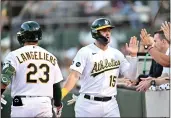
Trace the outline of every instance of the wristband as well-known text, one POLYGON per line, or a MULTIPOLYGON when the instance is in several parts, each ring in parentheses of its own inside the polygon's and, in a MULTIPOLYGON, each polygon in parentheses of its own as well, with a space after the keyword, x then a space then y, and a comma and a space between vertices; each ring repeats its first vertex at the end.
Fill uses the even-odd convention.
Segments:
POLYGON ((150 85, 156 86, 156 81, 155 80, 151 80, 150 85))
POLYGON ((151 45, 148 49, 148 52, 154 47, 152 46, 151 45))
POLYGON ((67 95, 69 91, 65 88, 62 88, 62 99, 67 95))

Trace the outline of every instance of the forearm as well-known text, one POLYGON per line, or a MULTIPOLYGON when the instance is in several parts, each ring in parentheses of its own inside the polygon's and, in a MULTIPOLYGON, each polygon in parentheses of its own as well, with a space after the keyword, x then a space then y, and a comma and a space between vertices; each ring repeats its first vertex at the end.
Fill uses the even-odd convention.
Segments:
POLYGON ((54 104, 56 107, 61 106, 61 99, 62 95, 61 90, 60 83, 55 83, 53 86, 53 92, 54 104))
POLYGON ((65 88, 69 91, 71 91, 74 87, 78 79, 74 77, 74 78, 69 76, 67 81, 63 88, 65 88))
POLYGON ((79 78, 80 77, 76 74, 72 73, 68 76, 67 81, 62 89, 62 100, 68 93, 69 92, 74 88, 74 87, 79 78))
POLYGON ((165 77, 163 78, 159 78, 155 79, 157 87, 158 86, 160 86, 158 85, 169 83, 170 80, 169 77, 165 77))
POLYGON ((155 61, 165 67, 169 67, 170 65, 169 56, 166 55, 158 51, 156 50, 158 49, 153 48, 149 50, 149 53, 155 61))
POLYGON ((133 57, 127 56, 129 57, 126 57, 129 63, 130 63, 129 66, 129 67, 125 73, 124 71, 124 76, 129 79, 135 80, 137 77, 137 68, 138 58, 137 57, 133 57))

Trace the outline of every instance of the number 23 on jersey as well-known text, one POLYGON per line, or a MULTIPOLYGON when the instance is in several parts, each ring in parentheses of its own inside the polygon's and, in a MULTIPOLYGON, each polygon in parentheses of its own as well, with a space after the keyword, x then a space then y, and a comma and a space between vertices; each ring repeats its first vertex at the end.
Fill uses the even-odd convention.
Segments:
POLYGON ((30 63, 27 67, 27 69, 29 69, 28 73, 26 75, 26 82, 29 83, 37 83, 37 80, 40 80, 41 83, 47 83, 49 80, 49 71, 50 69, 48 65, 46 64, 41 64, 40 66, 36 66, 34 63, 30 63), (38 73, 41 72, 42 73, 43 71, 43 76, 39 78, 35 78, 32 76, 36 74, 37 73, 38 73))

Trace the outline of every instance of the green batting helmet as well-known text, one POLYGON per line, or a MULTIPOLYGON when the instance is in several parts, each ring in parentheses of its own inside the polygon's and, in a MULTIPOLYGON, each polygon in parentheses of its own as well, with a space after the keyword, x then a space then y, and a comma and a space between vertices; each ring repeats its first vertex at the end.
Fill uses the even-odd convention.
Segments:
POLYGON ((28 22, 24 22, 21 26, 20 30, 17 34, 17 38, 20 44, 22 45, 26 42, 37 42, 37 41, 42 39, 42 31, 39 24, 37 22, 33 21, 26 21, 28 22))
POLYGON ((110 20, 109 20, 105 18, 99 18, 97 19, 92 23, 91 28, 91 34, 93 38, 97 40, 103 44, 107 44, 108 42, 107 38, 101 35, 99 31, 99 30, 107 28, 114 28, 114 26, 112 26, 110 20))

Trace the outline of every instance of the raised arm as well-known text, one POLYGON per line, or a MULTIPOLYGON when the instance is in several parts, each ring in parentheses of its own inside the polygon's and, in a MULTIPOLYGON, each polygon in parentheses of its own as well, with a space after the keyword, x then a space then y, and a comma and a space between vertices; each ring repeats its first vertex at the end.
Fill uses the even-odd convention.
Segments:
POLYGON ((151 39, 152 37, 149 36, 151 35, 147 33, 146 29, 142 29, 141 32, 140 36, 144 46, 148 46, 148 51, 149 53, 155 61, 165 67, 169 67, 170 65, 169 56, 166 55, 160 52, 155 48, 153 47, 153 43, 151 39))
POLYGON ((137 62, 138 62, 137 58, 138 46, 139 42, 137 41, 137 37, 133 36, 134 37, 131 37, 129 44, 130 45, 126 44, 126 50, 129 52, 130 56, 127 56, 126 59, 127 59, 129 63, 129 67, 128 71, 125 72, 125 77, 129 78, 130 79, 136 79, 137 77, 136 78, 137 74, 137 62))
MULTIPOLYGON (((121 72, 126 78, 131 79, 136 79, 137 73, 137 61, 139 60, 137 60, 138 44, 137 38, 134 36, 132 37, 131 38, 129 44, 130 45, 126 44, 126 50, 129 52, 130 56, 126 56, 126 59, 123 59, 123 61, 121 63, 121 72)), ((122 57, 124 58, 124 56, 122 57)))
POLYGON ((167 40, 170 42, 171 38, 170 40, 170 29, 171 23, 166 21, 164 22, 166 23, 162 23, 161 29, 162 29, 167 40))

